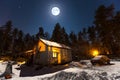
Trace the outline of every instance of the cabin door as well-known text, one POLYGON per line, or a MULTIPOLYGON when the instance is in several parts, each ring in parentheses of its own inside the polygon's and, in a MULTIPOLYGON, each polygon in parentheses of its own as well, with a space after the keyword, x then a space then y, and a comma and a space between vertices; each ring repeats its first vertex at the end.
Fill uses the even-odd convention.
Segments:
POLYGON ((61 56, 59 52, 58 55, 58 64, 61 64, 61 56))

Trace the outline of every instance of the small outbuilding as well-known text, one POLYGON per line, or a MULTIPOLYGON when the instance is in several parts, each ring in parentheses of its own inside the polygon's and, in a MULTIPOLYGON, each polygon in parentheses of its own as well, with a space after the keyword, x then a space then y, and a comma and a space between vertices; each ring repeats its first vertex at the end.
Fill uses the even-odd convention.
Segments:
POLYGON ((34 63, 39 64, 45 65, 52 64, 60 64, 64 63, 69 62, 72 60, 71 52, 71 48, 63 44, 58 44, 60 43, 50 41, 43 39, 40 38, 37 44, 34 49, 34 60, 33 58, 34 62, 34 63))

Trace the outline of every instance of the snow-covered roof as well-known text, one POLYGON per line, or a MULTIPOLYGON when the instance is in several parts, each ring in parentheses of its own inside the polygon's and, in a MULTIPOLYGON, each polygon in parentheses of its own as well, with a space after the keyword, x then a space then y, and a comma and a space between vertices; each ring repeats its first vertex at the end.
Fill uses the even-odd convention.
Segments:
POLYGON ((101 58, 110 59, 106 56, 104 55, 100 55, 95 57, 91 60, 100 60, 101 58))
POLYGON ((96 56, 98 57, 94 57, 93 60, 98 60, 102 58, 102 56, 96 56))
POLYGON ((63 48, 70 49, 70 47, 66 46, 67 45, 61 44, 56 42, 50 41, 43 39, 40 38, 40 40, 46 44, 46 45, 51 46, 63 48))

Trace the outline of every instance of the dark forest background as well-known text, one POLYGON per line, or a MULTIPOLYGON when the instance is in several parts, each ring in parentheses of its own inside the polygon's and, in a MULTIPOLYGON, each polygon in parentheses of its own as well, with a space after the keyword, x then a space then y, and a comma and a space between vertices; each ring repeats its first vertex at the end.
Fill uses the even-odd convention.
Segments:
MULTIPOLYGON (((71 31, 68 35, 68 32, 67 34, 65 28, 60 25, 60 23, 56 23, 54 27, 54 29, 52 35, 51 35, 47 32, 45 32, 43 27, 39 27, 39 32, 35 32, 37 33, 34 35, 30 35, 29 33, 25 34, 24 34, 22 30, 20 30, 17 28, 13 28, 12 21, 7 21, 5 25, 0 26, 0 55, 8 55, 13 57, 24 56, 24 53, 25 51, 33 49, 33 48, 35 44, 39 38, 48 39, 46 40, 54 41, 59 43, 64 44, 71 47, 72 55, 73 55, 73 59, 86 59, 91 57, 90 50, 92 49, 96 49, 100 51, 100 54, 105 54, 113 58, 120 57, 120 11, 116 11, 115 13, 114 5, 113 4, 109 6, 105 6, 103 5, 99 6, 95 12, 94 21, 93 20, 93 25, 91 25, 86 28, 84 28, 76 34, 74 31, 71 31)), ((89 16, 89 13, 88 14, 89 16)))

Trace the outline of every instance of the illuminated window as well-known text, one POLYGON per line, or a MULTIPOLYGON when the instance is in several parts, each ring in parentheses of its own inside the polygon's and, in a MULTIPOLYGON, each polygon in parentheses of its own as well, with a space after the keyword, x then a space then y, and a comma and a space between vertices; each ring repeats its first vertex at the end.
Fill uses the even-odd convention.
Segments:
POLYGON ((53 57, 57 57, 57 52, 53 52, 53 57))

